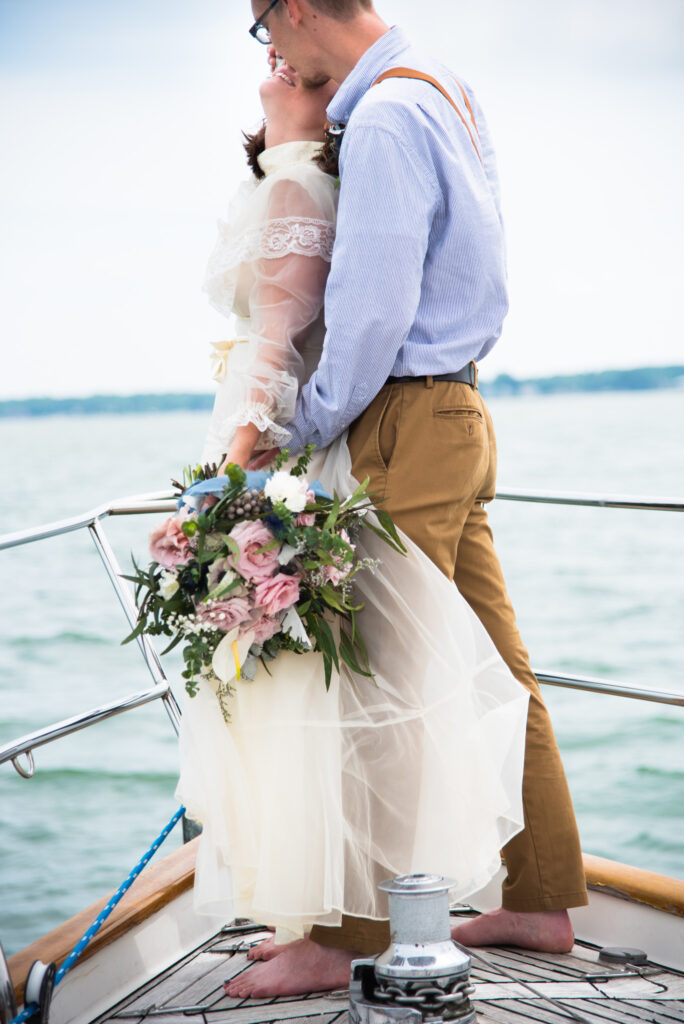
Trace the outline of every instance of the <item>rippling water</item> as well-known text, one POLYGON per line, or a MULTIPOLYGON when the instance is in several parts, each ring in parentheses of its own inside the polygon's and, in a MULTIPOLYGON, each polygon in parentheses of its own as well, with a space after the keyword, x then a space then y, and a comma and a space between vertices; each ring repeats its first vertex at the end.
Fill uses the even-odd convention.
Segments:
MULTIPOLYGON (((490 512, 496 539, 523 633, 536 669, 590 675, 684 694, 684 516, 680 514, 542 506, 499 501, 490 512)), ((117 885, 175 810, 176 751, 173 730, 157 702, 36 751, 37 775, 25 782, 7 765, 0 767, 0 939, 9 955, 117 885)), ((80 532, 0 554, 0 742, 147 686, 150 679, 135 646, 120 647, 127 625, 90 539, 80 532)), ((544 688, 561 746, 578 815, 584 850, 684 878, 684 709, 544 688)), ((500 451, 499 486, 684 497, 684 392, 532 397, 491 400, 500 451)), ((7 496, 0 515, 0 533, 70 516, 122 495, 162 489, 201 449, 207 415, 195 414, 0 421, 0 466, 7 496)), ((133 551, 143 557, 151 518, 109 520, 105 528, 124 567, 133 551)), ((177 674, 178 660, 166 658, 167 675, 177 674)), ((162 853, 181 842, 174 833, 162 853)))

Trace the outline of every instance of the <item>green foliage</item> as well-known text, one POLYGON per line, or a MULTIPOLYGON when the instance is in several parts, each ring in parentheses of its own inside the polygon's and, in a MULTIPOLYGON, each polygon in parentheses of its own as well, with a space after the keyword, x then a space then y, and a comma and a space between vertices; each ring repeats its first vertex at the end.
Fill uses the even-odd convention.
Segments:
MULTIPOLYGON (((154 561, 144 570, 133 560, 134 572, 125 577, 134 584, 138 618, 124 644, 145 635, 170 637, 164 653, 183 643, 183 676, 189 694, 195 695, 200 677, 210 671, 213 655, 225 634, 211 619, 197 617, 206 601, 226 601, 237 595, 252 601, 255 583, 236 574, 209 584, 209 569, 219 558, 235 566, 240 550, 231 532, 238 522, 261 519, 274 536, 257 551, 262 554, 289 546, 290 561, 278 570, 287 574, 296 573, 299 579, 299 599, 295 608, 311 641, 310 646, 281 631, 250 650, 266 666, 282 649, 302 654, 312 649, 322 654, 326 689, 330 687, 333 672, 344 662, 356 674, 373 678, 368 653, 356 621, 363 607, 353 599, 353 579, 365 566, 355 554, 352 538, 366 527, 397 551, 406 552, 389 515, 372 504, 367 479, 347 498, 318 496, 304 508, 315 517, 313 526, 298 525, 296 515, 281 502, 271 503, 263 499, 258 513, 237 515, 234 511, 246 489, 246 474, 238 465, 227 466, 225 487, 213 505, 207 505, 181 522, 181 530, 189 545, 190 560, 168 571, 154 561)), ((216 474, 217 466, 185 466, 182 489, 216 474)), ((307 473, 314 447, 310 445, 288 472, 298 477, 307 473)), ((284 450, 275 464, 282 468, 289 454, 284 450)), ((255 606, 255 617, 264 613, 255 606)))

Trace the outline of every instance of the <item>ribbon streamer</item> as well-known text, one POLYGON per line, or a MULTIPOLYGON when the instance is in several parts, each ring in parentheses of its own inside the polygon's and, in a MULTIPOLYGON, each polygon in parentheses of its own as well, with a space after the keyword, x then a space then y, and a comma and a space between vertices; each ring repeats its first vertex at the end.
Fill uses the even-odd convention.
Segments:
POLYGON ((238 344, 243 343, 247 343, 249 339, 244 338, 210 343, 214 351, 210 354, 211 364, 211 374, 213 379, 220 383, 224 381, 227 373, 229 352, 238 344))
MULTIPOLYGON (((178 503, 192 505, 197 503, 185 501, 187 497, 210 494, 219 496, 230 482, 229 476, 221 476, 197 482, 187 489, 178 503)), ((250 490, 261 491, 273 474, 265 471, 249 471, 245 473, 246 478, 245 487, 250 490)), ((331 498, 317 479, 308 483, 308 487, 312 490, 316 497, 331 498)))

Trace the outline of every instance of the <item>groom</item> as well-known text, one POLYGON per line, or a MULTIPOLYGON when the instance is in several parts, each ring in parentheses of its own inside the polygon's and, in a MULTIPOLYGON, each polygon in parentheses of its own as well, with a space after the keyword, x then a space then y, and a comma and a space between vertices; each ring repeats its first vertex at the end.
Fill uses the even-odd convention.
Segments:
MULTIPOLYGON (((293 454, 310 442, 323 447, 346 429, 356 478, 370 477, 370 488, 401 528, 452 578, 483 624, 516 678, 531 691, 523 789, 526 828, 506 845, 502 908, 457 925, 452 936, 467 945, 513 944, 544 951, 565 951, 572 947, 573 936, 567 909, 587 902, 579 840, 565 777, 547 712, 520 636, 494 547, 485 507, 495 494, 496 446, 490 415, 478 392, 475 361, 484 357, 497 341, 507 309, 504 244, 493 151, 484 118, 471 92, 440 65, 414 50, 399 28, 389 28, 367 0, 251 0, 259 32, 311 86, 333 79, 342 84, 327 110, 331 122, 347 125, 340 153, 341 185, 337 234, 325 299, 327 334, 320 364, 301 394, 290 428, 293 454), (402 69, 400 77, 382 76, 391 69, 402 69)), ((230 995, 272 996, 347 986, 351 957, 379 952, 390 943, 386 924, 346 916, 340 928, 314 927, 309 938, 292 944, 228 985, 230 995)))

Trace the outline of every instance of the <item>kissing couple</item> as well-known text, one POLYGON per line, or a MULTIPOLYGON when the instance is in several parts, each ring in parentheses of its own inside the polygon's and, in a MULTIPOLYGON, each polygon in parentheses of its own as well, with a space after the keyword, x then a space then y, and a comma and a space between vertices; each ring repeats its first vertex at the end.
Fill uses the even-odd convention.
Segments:
POLYGON ((208 680, 183 710, 179 797, 203 828, 196 867, 195 906, 202 913, 255 918, 276 932, 249 952, 259 962, 225 984, 231 997, 268 997, 347 987, 351 959, 381 952, 390 944, 386 903, 377 883, 396 875, 431 872, 453 880, 452 898, 466 900, 505 866, 501 908, 458 923, 452 935, 465 945, 506 944, 562 953, 574 943, 568 908, 587 903, 581 852, 570 796, 550 721, 520 636, 487 521, 486 505, 495 495, 496 445, 492 421, 477 387, 477 365, 498 341, 507 309, 504 239, 493 149, 484 116, 470 88, 450 70, 414 48, 400 28, 388 26, 369 0, 252 0, 252 36, 267 47, 271 72, 259 89, 266 121, 245 144, 251 173, 229 207, 208 265, 205 287, 213 306, 232 320, 232 338, 214 344, 214 375, 219 384, 202 461, 267 468, 279 448, 293 457, 315 444, 311 471, 329 493, 349 494, 368 477, 370 494, 393 519, 408 550, 404 556, 362 531, 356 554, 378 564, 354 579, 374 680, 357 676, 343 664, 326 692, 321 655, 284 652, 251 682, 237 685, 226 722, 208 680))

